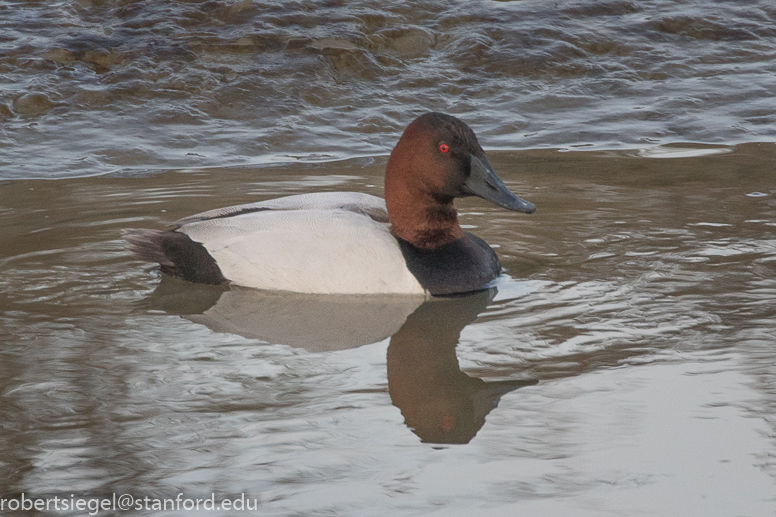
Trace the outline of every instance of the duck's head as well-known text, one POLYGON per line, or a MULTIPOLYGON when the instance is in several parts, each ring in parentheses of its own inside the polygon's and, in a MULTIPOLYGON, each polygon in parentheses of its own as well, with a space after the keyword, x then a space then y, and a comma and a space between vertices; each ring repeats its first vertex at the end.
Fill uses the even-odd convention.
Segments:
POLYGON ((478 196, 504 208, 531 214, 535 211, 535 205, 513 194, 496 175, 474 133, 464 122, 453 116, 432 112, 420 116, 407 127, 391 155, 386 169, 385 196, 394 234, 420 247, 436 247, 463 236, 452 201, 456 197, 478 196))

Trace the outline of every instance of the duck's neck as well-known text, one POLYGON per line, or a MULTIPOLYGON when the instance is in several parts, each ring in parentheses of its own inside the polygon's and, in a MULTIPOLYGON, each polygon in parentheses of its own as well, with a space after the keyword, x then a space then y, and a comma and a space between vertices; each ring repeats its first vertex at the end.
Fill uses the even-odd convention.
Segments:
POLYGON ((452 198, 446 199, 436 199, 429 195, 418 193, 411 194, 405 189, 386 189, 386 203, 392 227, 393 234, 417 247, 427 249, 433 249, 462 238, 464 235, 457 218, 457 212, 452 202, 452 198))

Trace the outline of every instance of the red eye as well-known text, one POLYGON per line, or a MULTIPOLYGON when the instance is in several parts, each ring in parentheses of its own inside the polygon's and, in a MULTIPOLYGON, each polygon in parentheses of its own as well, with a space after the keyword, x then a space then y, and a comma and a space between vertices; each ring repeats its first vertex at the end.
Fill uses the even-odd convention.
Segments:
POLYGON ((443 143, 442 142, 439 146, 439 151, 442 153, 448 153, 450 150, 449 146, 447 144, 443 143))

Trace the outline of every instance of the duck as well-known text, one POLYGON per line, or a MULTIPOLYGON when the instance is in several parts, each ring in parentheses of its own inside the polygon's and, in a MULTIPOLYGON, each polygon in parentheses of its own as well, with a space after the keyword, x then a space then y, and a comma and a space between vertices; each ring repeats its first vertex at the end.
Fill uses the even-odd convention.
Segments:
POLYGON ((159 264, 162 273, 195 283, 232 285, 265 290, 317 294, 400 294, 442 296, 473 292, 488 288, 502 272, 498 256, 486 242, 461 228, 453 200, 474 195, 508 210, 531 214, 537 207, 511 192, 493 170, 473 130, 458 117, 431 111, 418 117, 407 126, 386 162, 384 199, 366 193, 350 192, 307 193, 211 210, 177 220, 169 230, 130 228, 121 232, 129 250, 141 260, 159 264))

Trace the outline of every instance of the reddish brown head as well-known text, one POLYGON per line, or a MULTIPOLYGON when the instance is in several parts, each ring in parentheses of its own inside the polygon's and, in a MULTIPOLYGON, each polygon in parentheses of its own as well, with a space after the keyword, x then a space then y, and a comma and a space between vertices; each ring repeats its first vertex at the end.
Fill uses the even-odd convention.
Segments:
POLYGON ((391 155, 387 165, 385 181, 385 197, 394 235, 422 248, 434 248, 463 237, 463 232, 458 222, 453 198, 476 195, 508 209, 530 213, 535 210, 535 206, 511 193, 498 178, 493 171, 473 131, 463 121, 451 116, 434 112, 421 115, 407 127, 391 155))

